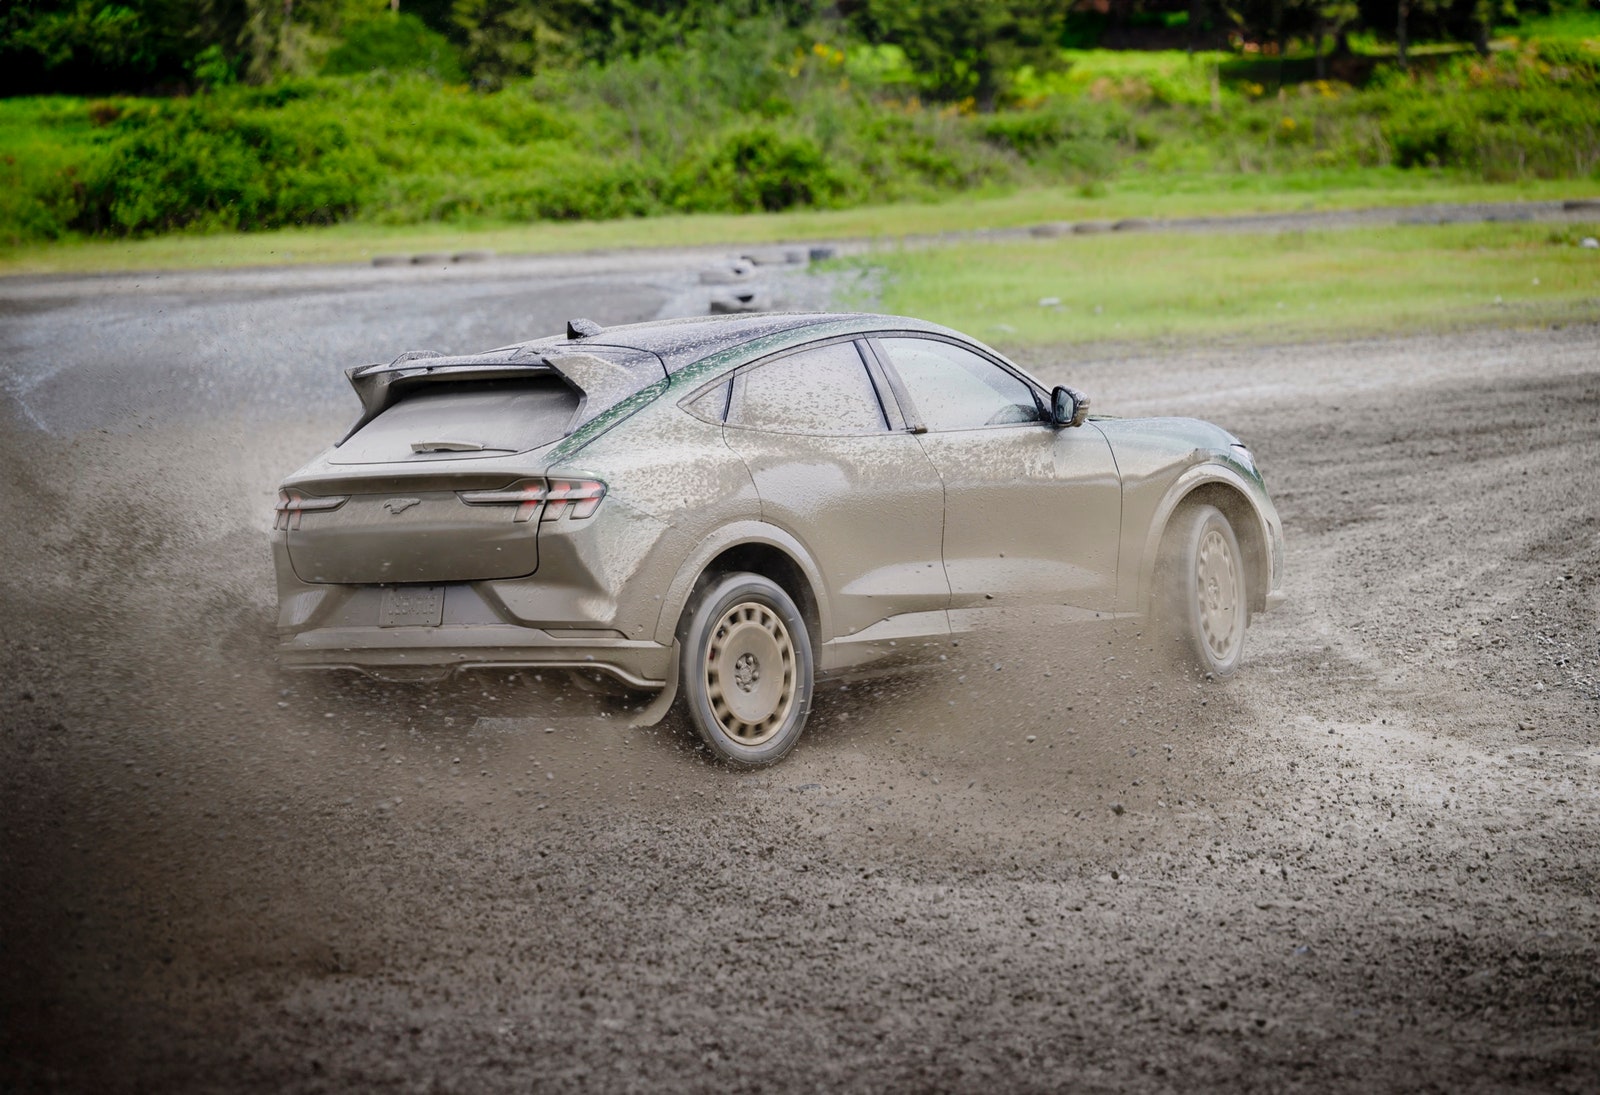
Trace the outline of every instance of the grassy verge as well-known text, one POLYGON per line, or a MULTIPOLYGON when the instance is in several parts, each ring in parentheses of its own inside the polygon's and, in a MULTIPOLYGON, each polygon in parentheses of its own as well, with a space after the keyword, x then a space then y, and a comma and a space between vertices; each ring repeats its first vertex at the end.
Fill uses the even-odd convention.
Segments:
POLYGON ((1415 171, 1371 170, 1280 176, 1212 176, 1156 179, 1140 177, 1103 186, 1090 196, 1075 187, 1037 188, 1005 193, 971 194, 936 202, 746 215, 702 214, 587 222, 497 224, 492 222, 395 226, 355 224, 246 233, 178 234, 148 238, 23 244, 0 248, 0 276, 35 275, 369 261, 375 255, 488 248, 504 254, 552 254, 637 247, 724 246, 861 238, 889 241, 908 236, 1020 227, 1058 220, 1177 217, 1392 206, 1439 202, 1542 200, 1600 196, 1600 182, 1532 179, 1513 183, 1486 183, 1415 171))
POLYGON ((916 315, 944 323, 1012 350, 1100 342, 1175 342, 1239 337, 1257 342, 1448 330, 1468 327, 1600 320, 1600 250, 1581 248, 1581 238, 1600 234, 1600 225, 1483 225, 1294 233, 1267 236, 1193 235, 1098 236, 988 243, 883 253, 859 261, 883 269, 881 307, 888 312, 916 315))

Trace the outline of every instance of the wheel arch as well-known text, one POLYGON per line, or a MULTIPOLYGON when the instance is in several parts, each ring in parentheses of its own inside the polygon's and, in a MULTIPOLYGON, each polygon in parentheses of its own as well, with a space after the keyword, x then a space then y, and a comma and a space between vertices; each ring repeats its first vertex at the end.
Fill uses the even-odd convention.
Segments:
POLYGON ((1174 484, 1158 508, 1147 535, 1139 572, 1139 606, 1148 606, 1154 593, 1154 575, 1164 539, 1174 516, 1185 506, 1209 504, 1221 511, 1233 528, 1245 558, 1250 612, 1265 611, 1272 578, 1271 536, 1266 517, 1252 498, 1247 482, 1228 467, 1207 464, 1188 469, 1174 484))
POLYGON ((684 612, 698 587, 722 574, 741 572, 757 573, 777 583, 794 601, 806 623, 814 657, 820 659, 822 643, 831 632, 830 612, 820 591, 825 588, 820 571, 798 540, 778 527, 760 521, 745 521, 726 526, 703 542, 683 564, 667 590, 656 630, 656 641, 666 644, 677 638, 684 612))

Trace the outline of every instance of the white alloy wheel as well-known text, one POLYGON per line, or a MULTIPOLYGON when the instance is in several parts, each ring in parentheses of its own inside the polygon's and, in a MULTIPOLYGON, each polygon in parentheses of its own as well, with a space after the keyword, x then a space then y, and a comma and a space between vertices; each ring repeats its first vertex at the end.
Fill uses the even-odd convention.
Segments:
POLYGON ((1242 659, 1244 635, 1249 619, 1243 555, 1227 516, 1211 505, 1185 505, 1173 517, 1163 542, 1163 554, 1158 566, 1158 593, 1163 599, 1161 613, 1171 636, 1183 644, 1198 668, 1220 678, 1233 674, 1242 659))
POLYGON ((795 697, 795 651, 792 637, 778 614, 764 602, 749 600, 734 604, 713 627, 705 662, 705 687, 718 727, 743 746, 757 746, 771 740, 792 710, 795 697))
POLYGON ((684 635, 680 686, 687 711, 700 737, 720 759, 753 767, 772 763, 789 753, 804 726, 812 693, 813 663, 809 637, 803 617, 782 587, 760 575, 736 573, 711 582, 690 610, 684 635))

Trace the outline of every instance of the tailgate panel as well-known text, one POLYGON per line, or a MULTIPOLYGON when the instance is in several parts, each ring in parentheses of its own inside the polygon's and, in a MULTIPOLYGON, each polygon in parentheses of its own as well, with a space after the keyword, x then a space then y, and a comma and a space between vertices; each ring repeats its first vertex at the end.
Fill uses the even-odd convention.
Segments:
POLYGON ((468 506, 452 490, 398 495, 355 495, 336 510, 301 513, 298 526, 287 531, 288 552, 296 575, 305 582, 350 584, 435 583, 516 578, 532 574, 537 567, 537 517, 517 523, 515 506, 468 506))

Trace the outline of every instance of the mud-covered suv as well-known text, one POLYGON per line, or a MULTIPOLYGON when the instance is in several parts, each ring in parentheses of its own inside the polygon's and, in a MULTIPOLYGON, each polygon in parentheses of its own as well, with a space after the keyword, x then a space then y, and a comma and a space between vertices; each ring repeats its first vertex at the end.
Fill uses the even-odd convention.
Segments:
POLYGON ((1157 614, 1202 670, 1225 676, 1237 667, 1250 614, 1276 599, 1282 563, 1281 526, 1247 448, 1224 430, 1198 420, 1088 418, 1085 398, 1068 388, 1047 389, 1000 354, 954 331, 908 318, 872 315, 777 314, 680 320, 610 328, 575 319, 564 334, 464 357, 415 352, 348 372, 363 409, 345 437, 281 484, 274 531, 282 663, 292 667, 357 670, 388 679, 429 679, 468 667, 552 667, 608 676, 633 689, 659 691, 647 719, 678 701, 714 753, 737 764, 764 765, 785 756, 805 726, 814 679, 891 670, 928 659, 956 633, 1000 612, 1042 612, 1062 622, 1157 614))

